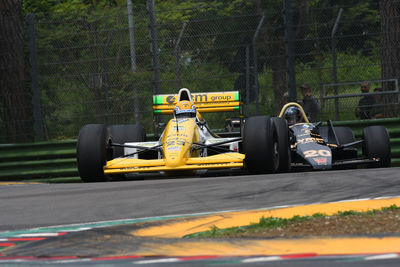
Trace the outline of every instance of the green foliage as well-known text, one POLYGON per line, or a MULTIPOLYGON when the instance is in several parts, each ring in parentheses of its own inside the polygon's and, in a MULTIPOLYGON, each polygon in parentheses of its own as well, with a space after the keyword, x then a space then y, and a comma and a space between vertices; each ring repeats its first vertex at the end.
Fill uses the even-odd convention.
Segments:
POLYGON ((158 22, 164 24, 164 23, 179 22, 188 22, 193 19, 198 19, 206 15, 207 18, 212 18, 217 15, 220 16, 231 16, 235 14, 241 13, 245 11, 243 10, 253 5, 248 1, 244 0, 212 1, 205 1, 203 2, 195 0, 184 1, 178 0, 171 0, 167 1, 163 0, 158 0, 160 1, 156 1, 156 10, 176 10, 176 12, 157 12, 157 18, 158 22))
POLYGON ((313 218, 321 218, 326 217, 326 214, 320 213, 316 213, 311 216, 313 218))
POLYGON ((212 235, 215 235, 220 229, 214 225, 214 226, 211 227, 210 231, 212 235))
MULTIPOLYGON (((126 0, 23 0, 24 13, 36 13, 39 23, 36 29, 38 37, 39 62, 53 63, 39 65, 43 111, 50 138, 74 138, 83 124, 93 122, 104 123, 108 119, 101 119, 107 111, 105 106, 106 90, 110 101, 109 108, 115 116, 108 117, 109 123, 134 123, 133 117, 119 115, 133 113, 132 104, 136 97, 135 88, 139 91, 141 119, 148 133, 152 132, 151 98, 153 90, 146 4, 146 0, 133 0, 136 45, 138 73, 130 73, 129 46, 126 18, 126 0), (94 82, 97 78, 104 83, 105 63, 114 68, 107 77, 109 87, 99 86, 94 82), (106 48, 106 43, 112 35, 111 45, 106 48)), ((202 36, 185 39, 179 61, 182 85, 194 92, 233 90, 235 81, 239 74, 230 72, 228 65, 238 49, 215 49, 217 45, 229 48, 233 42, 228 35, 207 37, 215 28, 227 32, 232 28, 242 27, 242 21, 231 19, 216 25, 215 18, 252 15, 264 12, 268 31, 260 31, 259 56, 266 58, 272 47, 263 41, 276 44, 283 36, 282 0, 250 1, 243 0, 209 1, 156 0, 156 7, 159 39, 164 41, 159 43, 162 68, 163 93, 171 93, 177 90, 174 49, 177 38, 184 22, 192 22, 186 30, 186 36, 202 36)), ((305 38, 317 41, 304 44, 302 53, 313 51, 306 57, 297 57, 296 68, 297 84, 312 83, 314 95, 321 96, 323 84, 332 82, 332 62, 329 39, 319 37, 322 32, 331 30, 331 21, 336 18, 338 8, 345 5, 345 12, 338 31, 338 36, 366 32, 358 46, 348 42, 338 43, 338 81, 351 81, 375 79, 380 76, 380 53, 377 47, 377 36, 370 36, 370 32, 378 32, 379 22, 378 10, 372 0, 355 2, 351 7, 346 1, 336 1, 333 6, 325 0, 309 0, 307 5, 312 9, 306 25, 312 29, 305 38), (314 53, 317 44, 320 48, 318 53, 314 53)), ((264 74, 259 75, 261 114, 274 115, 274 82, 272 78, 272 62, 266 61, 264 74)), ((237 116, 236 112, 219 114, 204 114, 211 128, 222 128, 226 116, 237 116)), ((302 1, 293 2, 295 24, 300 16, 298 6, 302 1)), ((354 93, 360 91, 358 86, 345 87, 346 93, 354 93)), ((322 111, 323 119, 330 118, 331 111, 322 111)), ((240 43, 243 36, 254 32, 244 32, 235 42, 240 43)), ((354 117, 352 111, 341 118, 350 119, 354 117)), ((256 21, 249 22, 251 30, 257 25, 256 21)), ((251 114, 255 114, 255 104, 250 105, 251 114)), ((341 108, 349 104, 341 102, 341 108)), ((328 88, 330 95, 333 88, 328 88)))
POLYGON ((23 10, 25 14, 32 13, 38 14, 41 13, 49 14, 51 12, 52 6, 53 8, 56 4, 57 3, 53 0, 23 0, 22 5, 23 10))
POLYGON ((391 205, 392 206, 382 208, 383 211, 392 210, 396 210, 400 209, 400 207, 399 207, 395 204, 391 205))
POLYGON ((345 216, 356 215, 360 215, 361 213, 362 212, 358 212, 353 210, 348 210, 350 211, 339 211, 337 214, 337 216, 345 216))
POLYGON ((23 9, 25 14, 32 13, 39 15, 39 17, 51 17, 55 18, 60 15, 70 14, 71 18, 78 15, 87 15, 94 10, 99 10, 102 14, 106 10, 110 8, 117 7, 125 4, 127 2, 124 0, 61 0, 57 1, 51 0, 23 0, 23 9))

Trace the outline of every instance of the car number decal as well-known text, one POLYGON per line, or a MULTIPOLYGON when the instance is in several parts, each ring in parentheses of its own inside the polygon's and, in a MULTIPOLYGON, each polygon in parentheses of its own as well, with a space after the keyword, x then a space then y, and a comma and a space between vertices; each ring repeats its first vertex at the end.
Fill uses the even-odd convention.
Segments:
POLYGON ((305 158, 314 157, 320 156, 329 157, 331 156, 331 152, 329 150, 325 150, 321 149, 319 150, 310 150, 304 151, 305 158))

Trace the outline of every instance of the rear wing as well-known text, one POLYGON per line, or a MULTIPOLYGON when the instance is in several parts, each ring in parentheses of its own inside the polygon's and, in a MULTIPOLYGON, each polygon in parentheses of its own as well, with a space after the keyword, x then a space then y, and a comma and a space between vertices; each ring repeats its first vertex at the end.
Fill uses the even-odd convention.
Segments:
MULTIPOLYGON (((239 91, 229 91, 225 92, 196 93, 192 94, 193 101, 195 105, 197 110, 201 113, 206 112, 227 112, 236 111, 241 112, 241 104, 239 95, 239 91)), ((178 94, 164 94, 160 95, 153 95, 153 111, 154 115, 172 114, 178 98, 178 94)))

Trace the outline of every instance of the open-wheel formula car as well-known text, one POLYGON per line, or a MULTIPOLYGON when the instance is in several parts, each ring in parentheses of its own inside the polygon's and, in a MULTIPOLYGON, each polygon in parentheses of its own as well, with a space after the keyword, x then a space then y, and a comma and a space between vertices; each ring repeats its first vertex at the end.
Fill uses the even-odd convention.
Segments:
POLYGON ((105 181, 114 176, 119 176, 130 173, 160 172, 167 175, 184 174, 192 174, 199 170, 206 169, 232 169, 243 168, 245 155, 241 151, 241 135, 226 137, 220 137, 214 134, 209 128, 201 113, 210 112, 240 111, 241 103, 239 97, 239 92, 201 93, 196 93, 192 95, 188 89, 182 88, 177 95, 153 95, 153 110, 155 117, 155 133, 157 137, 159 129, 158 115, 167 114, 173 114, 173 118, 169 120, 157 141, 145 141, 145 133, 142 125, 118 125, 106 126, 102 124, 89 124, 82 127, 78 136, 77 155, 78 169, 81 179, 85 182, 94 182, 105 181))
POLYGON ((352 130, 348 127, 339 127, 333 126, 332 122, 328 121, 326 126, 321 126, 322 122, 314 123, 310 123, 304 111, 300 105, 296 103, 288 103, 282 109, 278 117, 271 118, 274 122, 278 137, 277 144, 279 153, 279 161, 280 171, 289 171, 290 169, 303 168, 316 170, 338 168, 349 166, 363 165, 379 167, 390 167, 391 161, 391 156, 389 135, 387 129, 382 126, 370 126, 363 129, 363 134, 362 139, 356 141, 352 130), (358 148, 362 148, 362 153, 358 153, 358 148))
POLYGON ((296 168, 329 169, 342 166, 365 164, 373 166, 389 167, 391 162, 389 136, 386 128, 379 126, 366 127, 363 132, 363 139, 356 141, 352 130, 347 127, 334 127, 329 120, 327 126, 323 126, 319 123, 314 124, 309 122, 301 106, 296 103, 290 103, 284 106, 278 117, 260 116, 247 117, 242 123, 242 114, 238 119, 230 119, 229 123, 240 129, 240 133, 230 133, 229 137, 220 137, 211 131, 201 113, 233 111, 241 111, 239 92, 201 93, 191 94, 188 89, 182 88, 177 95, 153 95, 153 110, 155 117, 155 136, 158 136, 159 124, 157 119, 159 114, 173 114, 157 141, 146 141, 145 129, 140 125, 118 125, 88 124, 81 128, 78 138, 77 151, 78 172, 83 182, 96 182, 107 181, 110 177, 133 173, 159 172, 168 175, 185 174, 193 174, 200 170, 219 169, 237 169, 254 174, 263 173, 286 172, 296 168), (294 107, 298 111, 293 122, 289 114, 294 107), (358 157, 357 146, 362 146, 362 156, 358 157))

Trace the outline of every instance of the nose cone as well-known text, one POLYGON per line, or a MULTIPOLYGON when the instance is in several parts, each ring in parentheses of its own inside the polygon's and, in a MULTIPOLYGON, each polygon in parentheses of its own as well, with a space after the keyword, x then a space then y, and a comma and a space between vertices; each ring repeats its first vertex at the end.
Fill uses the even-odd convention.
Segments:
POLYGON ((173 167, 171 168, 177 167, 183 165, 183 159, 181 155, 183 147, 177 146, 175 147, 168 147, 167 149, 167 153, 165 153, 165 163, 167 167, 173 167), (168 150, 169 149, 171 150, 168 150))
POLYGON ((332 167, 332 153, 330 148, 326 146, 320 145, 313 142, 309 143, 303 144, 298 145, 297 149, 298 153, 302 156, 307 163, 308 163, 315 169, 321 170, 322 169, 331 169, 332 167))
POLYGON ((308 160, 310 161, 310 162, 313 167, 313 169, 318 170, 324 170, 331 169, 332 167, 331 161, 331 157, 314 157, 308 160))
POLYGON ((195 134, 196 124, 194 119, 188 118, 183 119, 174 119, 170 120, 163 135, 163 156, 165 163, 166 167, 175 168, 182 166, 186 164, 187 158, 191 156, 191 150, 190 150, 195 134))

